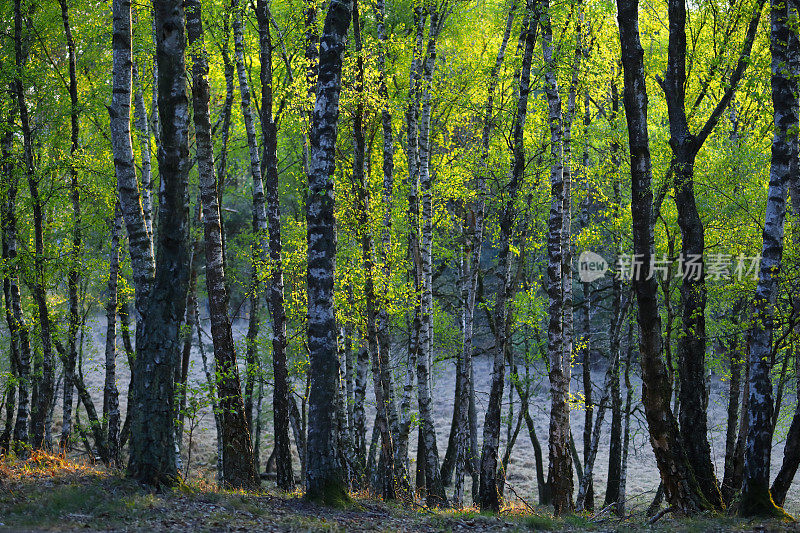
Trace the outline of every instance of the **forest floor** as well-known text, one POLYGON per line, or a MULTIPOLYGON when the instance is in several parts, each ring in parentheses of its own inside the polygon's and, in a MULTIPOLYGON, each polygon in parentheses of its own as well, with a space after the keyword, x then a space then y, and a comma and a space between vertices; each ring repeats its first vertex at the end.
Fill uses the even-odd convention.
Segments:
MULTIPOLYGON (((148 496, 126 480, 109 473, 84 470, 51 476, 13 481, 13 495, 7 482, 0 482, 0 529, 81 527, 81 520, 88 519, 89 530, 118 529, 234 530, 238 527, 259 530, 323 529, 356 530, 459 530, 463 528, 494 529, 553 529, 587 528, 593 530, 640 529, 645 523, 644 513, 655 494, 659 479, 640 405, 641 381, 635 374, 631 376, 634 410, 631 422, 631 446, 629 454, 626 508, 636 520, 588 522, 585 517, 553 522, 543 507, 541 515, 514 518, 523 508, 528 513, 538 499, 532 445, 524 424, 512 453, 506 479, 511 507, 501 520, 483 517, 469 511, 464 514, 413 512, 366 500, 358 500, 358 505, 346 512, 318 509, 294 497, 269 492, 237 501, 238 496, 213 490, 216 462, 214 421, 209 407, 202 407, 187 423, 183 452, 184 469, 190 470, 187 490, 148 496), (252 514, 258 525, 249 527, 245 513, 252 514)), ((452 414, 455 383, 454 362, 445 358, 434 365, 435 393, 433 403, 440 457, 444 456, 452 414)), ((718 477, 722 476, 728 383, 715 374, 709 378, 709 435, 718 477)), ((104 316, 90 322, 84 342, 83 363, 85 380, 99 410, 103 384, 104 316)), ((543 365, 534 364, 529 368, 532 385, 530 409, 547 464, 547 436, 549 417, 549 387, 543 365)), ((732 528, 752 531, 757 524, 740 522, 727 518, 714 518, 709 522, 675 522, 668 515, 657 522, 655 530, 724 530, 732 528)), ((484 355, 474 358, 479 440, 491 381, 491 360, 484 355)), ((607 413, 595 468, 595 504, 602 507, 609 456, 608 434, 611 416, 607 413)), ((794 409, 794 393, 786 393, 772 449, 773 473, 781 466, 786 430, 794 409)), ((575 395, 571 423, 578 453, 582 458, 584 415, 582 407, 581 365, 575 365, 572 374, 575 395)), ((266 389, 263 414, 265 425, 261 449, 262 467, 272 446, 271 389, 266 389)), ((199 353, 194 347, 189 377, 194 396, 203 395, 197 386, 205 380, 199 353)), ((120 356, 118 380, 122 413, 126 412, 129 370, 120 356)), ((800 483, 797 478, 788 492, 785 509, 795 516, 800 515, 800 483)), ((519 411, 519 398, 512 404, 503 398, 503 420, 515 422, 519 411)), ((602 361, 591 371, 597 397, 606 367, 602 361)), ((375 401, 368 386, 367 417, 371 431, 375 401)), ((237 319, 234 329, 238 340, 244 336, 247 321, 237 319)), ((411 472, 416 466, 416 437, 410 441, 411 472)), ((87 459, 78 442, 73 456, 78 462, 87 459)), ((54 417, 54 436, 60 431, 60 404, 54 417)), ((293 445, 295 473, 299 479, 299 461, 293 445)), ((501 452, 505 449, 508 435, 505 427, 501 439, 501 452)), ((402 376, 402 363, 394 361, 395 373, 402 376)), ((271 491, 275 482, 265 482, 264 488, 271 491)), ((302 382, 296 381, 295 390, 302 392, 302 382)))
POLYGON ((421 532, 448 531, 651 531, 655 532, 748 531, 800 531, 798 524, 717 516, 678 518, 667 515, 651 526, 644 516, 633 515, 623 520, 608 516, 574 515, 556 519, 545 509, 507 508, 497 516, 479 514, 473 510, 455 511, 447 510, 411 509, 358 497, 347 508, 339 509, 324 507, 304 501, 299 494, 251 493, 221 491, 208 484, 197 483, 155 493, 144 490, 136 483, 113 472, 39 453, 28 461, 9 459, 0 462, 0 531, 283 531, 398 531, 421 532))
MULTIPOLYGON (((659 478, 641 406, 641 383, 636 362, 631 375, 633 410, 631 418, 631 438, 627 477, 626 506, 633 513, 646 512, 659 486, 659 478)), ((216 450, 214 420, 210 407, 203 407, 191 418, 186 420, 183 454, 184 468, 188 465, 191 479, 213 482, 216 470, 216 450)), ((434 392, 432 409, 435 422, 440 460, 444 458, 452 418, 455 389, 455 360, 440 348, 433 369, 434 392)), ((532 504, 538 500, 533 444, 523 424, 510 457, 506 478, 509 496, 521 506, 532 504)), ((729 383, 720 374, 712 374, 708 379, 709 393, 708 415, 709 437, 717 475, 721 480, 724 469, 725 437, 729 383)), ((100 410, 104 379, 105 316, 99 316, 89 324, 84 342, 84 375, 96 405, 100 410)), ((544 364, 537 360, 527 370, 531 386, 530 412, 543 452, 546 472, 550 401, 549 384, 544 364)), ((491 384, 492 361, 487 355, 474 357, 474 372, 478 418, 478 438, 481 443, 484 418, 491 384)), ((602 506, 605 493, 610 451, 609 439, 611 414, 607 411, 602 427, 602 434, 594 470, 595 505, 602 506)), ((581 365, 574 363, 572 371, 573 404, 570 420, 577 451, 582 459, 584 420, 581 365)), ((794 391, 786 390, 778 422, 771 455, 773 473, 780 469, 787 430, 795 408, 794 391)), ((261 463, 263 467, 272 448, 271 388, 265 388, 263 406, 264 434, 261 443, 261 463)), ((508 424, 516 425, 520 410, 519 397, 511 404, 505 391, 502 405, 503 427, 501 438, 501 454, 509 441, 508 424)), ((197 343, 192 350, 189 377, 191 391, 198 391, 205 378, 197 343)), ((126 413, 129 370, 121 356, 117 374, 122 412, 126 413)), ((797 476, 787 495, 785 507, 790 514, 800 515, 800 476, 797 476)), ((606 362, 600 360, 592 370, 594 401, 601 397, 606 362)), ((366 401, 367 430, 371 433, 375 412, 374 397, 370 380, 366 401)), ((399 387, 404 375, 401 346, 394 353, 393 370, 399 387)), ((203 337, 208 357, 213 357, 207 316, 203 313, 203 337)), ((409 458, 412 473, 416 468, 417 442, 416 430, 410 442, 409 458)), ((234 322, 234 333, 238 342, 244 338, 248 320, 239 319, 234 322)), ((296 378, 294 385, 299 405, 303 389, 303 382, 296 378)), ((296 478, 300 479, 299 458, 292 445, 296 478)), ((54 434, 60 431, 60 412, 56 412, 54 434)), ((524 376, 527 369, 520 363, 519 372, 524 376)), ((627 390, 623 384, 621 393, 624 401, 627 390)), ((416 408, 416 393, 412 401, 412 408, 416 408)), ((269 328, 260 328, 265 335, 269 328)), ((264 370, 271 371, 271 363, 264 370)), ((268 482, 264 486, 275 486, 268 482)))

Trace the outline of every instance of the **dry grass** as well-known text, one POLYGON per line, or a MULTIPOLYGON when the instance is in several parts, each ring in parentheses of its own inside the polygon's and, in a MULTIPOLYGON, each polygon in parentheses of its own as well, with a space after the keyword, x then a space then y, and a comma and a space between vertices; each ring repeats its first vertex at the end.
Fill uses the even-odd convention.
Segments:
POLYGON ((99 469, 95 466, 79 459, 68 459, 63 456, 35 450, 27 460, 17 460, 14 456, 6 457, 0 456, 0 479, 8 481, 32 481, 47 478, 65 478, 69 477, 76 478, 88 476, 96 477, 109 476, 108 471, 99 469))
POLYGON ((380 531, 434 532, 439 531, 625 531, 690 532, 713 531, 796 531, 795 525, 772 521, 748 521, 731 517, 710 515, 690 518, 668 516, 649 527, 644 516, 633 516, 623 520, 611 517, 594 517, 588 514, 554 517, 549 509, 519 502, 506 506, 498 516, 482 514, 475 508, 434 510, 419 507, 411 509, 370 499, 364 494, 352 494, 354 504, 346 509, 325 508, 305 501, 300 493, 280 494, 276 491, 252 493, 220 490, 205 481, 194 482, 161 492, 150 492, 116 472, 82 462, 44 453, 37 453, 25 461, 12 458, 0 458, 0 531, 380 531))

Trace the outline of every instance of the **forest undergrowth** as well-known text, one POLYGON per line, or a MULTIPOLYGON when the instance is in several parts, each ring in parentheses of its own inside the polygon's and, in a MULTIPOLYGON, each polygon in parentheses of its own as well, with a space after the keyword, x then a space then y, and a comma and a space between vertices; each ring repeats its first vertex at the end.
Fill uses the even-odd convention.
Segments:
POLYGON ((422 532, 445 531, 666 531, 797 531, 799 524, 770 520, 750 519, 710 514, 687 518, 664 513, 655 522, 640 512, 619 518, 601 510, 593 514, 573 514, 555 518, 551 508, 534 506, 519 500, 510 503, 498 514, 480 513, 475 509, 432 509, 414 503, 413 508, 381 501, 366 494, 351 494, 352 503, 343 508, 324 507, 305 501, 301 492, 285 493, 276 490, 252 491, 228 491, 202 480, 179 484, 175 488, 158 491, 148 490, 125 476, 124 472, 37 451, 26 461, 10 457, 0 461, 0 531, 339 531, 405 531, 422 532))

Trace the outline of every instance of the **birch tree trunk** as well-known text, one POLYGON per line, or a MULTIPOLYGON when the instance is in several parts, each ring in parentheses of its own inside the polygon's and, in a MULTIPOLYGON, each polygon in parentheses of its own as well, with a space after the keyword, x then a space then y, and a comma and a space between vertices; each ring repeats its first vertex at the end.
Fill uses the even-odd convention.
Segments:
POLYGON ((109 275, 107 285, 106 316, 105 373, 103 404, 103 419, 107 421, 106 439, 108 448, 109 461, 114 464, 119 463, 120 453, 119 439, 120 425, 120 412, 117 386, 116 381, 116 320, 118 304, 118 288, 120 237, 123 223, 121 209, 117 203, 114 217, 110 224, 111 228, 111 249, 109 255, 109 275))
POLYGON ((364 93, 364 63, 361 34, 361 25, 359 13, 359 2, 355 0, 353 7, 353 25, 356 57, 356 107, 353 119, 353 130, 354 148, 352 177, 357 204, 356 216, 360 233, 359 237, 362 253, 362 263, 365 274, 364 291, 366 310, 366 341, 371 360, 377 412, 377 421, 381 438, 381 456, 379 464, 384 470, 377 476, 382 482, 381 493, 385 500, 393 499, 399 496, 410 498, 407 478, 401 461, 399 470, 395 470, 395 436, 392 432, 397 426, 397 416, 393 398, 393 389, 388 361, 385 354, 381 352, 381 345, 378 333, 377 321, 379 301, 375 289, 376 269, 374 259, 374 243, 369 219, 370 197, 365 170, 364 93), (393 417, 394 429, 390 421, 393 417))
POLYGON ((513 146, 511 156, 511 172, 503 194, 503 206, 500 218, 500 246, 498 254, 499 289, 496 297, 494 314, 495 334, 495 345, 493 359, 492 381, 483 430, 483 446, 481 454, 478 502, 482 510, 499 511, 501 503, 498 481, 498 453, 499 449, 501 404, 504 381, 505 364, 510 347, 506 327, 510 293, 512 257, 510 251, 516 212, 515 202, 524 178, 525 157, 524 134, 530 89, 530 74, 538 22, 537 4, 530 0, 526 6, 526 20, 519 40, 524 49, 518 84, 516 108, 512 126, 513 146))
POLYGON ((760 268, 753 306, 755 314, 749 341, 749 422, 744 459, 744 474, 739 511, 744 516, 770 515, 783 516, 785 511, 773 501, 770 491, 769 478, 771 452, 773 407, 770 357, 774 325, 774 309, 782 260, 787 191, 790 181, 798 174, 798 95, 796 89, 797 66, 800 44, 791 26, 789 9, 786 3, 771 0, 771 24, 770 47, 772 58, 771 82, 774 122, 769 186, 766 205, 760 268))
MULTIPOLYGON (((4 201, 0 207, 0 220, 3 236, 2 247, 3 259, 7 261, 8 267, 3 282, 4 299, 6 311, 6 320, 10 331, 12 356, 16 361, 16 369, 18 377, 18 398, 16 416, 13 432, 14 450, 20 458, 27 458, 29 451, 30 394, 31 378, 30 374, 31 350, 28 326, 22 313, 21 298, 19 283, 19 268, 17 249, 17 234, 16 197, 18 189, 18 178, 14 176, 12 154, 13 128, 9 127, 3 137, 2 152, 4 201)), ((10 111, 7 118, 9 123, 13 123, 14 113, 10 111)))
POLYGON ((245 402, 247 419, 252 419, 252 394, 256 352, 256 338, 259 327, 259 302, 261 287, 259 270, 268 265, 268 252, 269 248, 266 203, 262 178, 264 169, 261 161, 251 105, 251 92, 244 60, 244 45, 243 24, 245 7, 237 0, 233 0, 231 4, 233 20, 234 48, 236 69, 239 83, 240 101, 244 121, 250 160, 250 171, 252 179, 252 231, 258 243, 253 248, 251 260, 251 272, 252 280, 250 300, 250 322, 248 332, 248 345, 246 361, 248 376, 245 402))
MULTIPOLYGON (((132 61, 132 81, 134 93, 134 121, 140 146, 141 162, 141 200, 144 222, 152 241, 153 233, 152 220, 153 216, 152 209, 152 192, 153 188, 151 154, 150 132, 146 109, 137 64, 132 61)), ((154 106, 153 115, 157 115, 157 110, 154 106)))
MULTIPOLYGON (((155 0, 154 6, 157 34, 158 86, 158 109, 162 128, 159 155, 159 168, 161 180, 158 226, 164 230, 159 232, 155 276, 142 321, 141 333, 137 328, 137 353, 132 371, 135 376, 131 430, 131 456, 128 473, 141 483, 152 486, 171 485, 177 480, 174 425, 175 407, 174 381, 180 347, 180 328, 184 315, 189 277, 189 257, 187 184, 190 164, 188 145, 189 107, 184 57, 186 43, 184 34, 185 20, 182 2, 178 0, 155 0)), ((126 94, 129 114, 130 90, 126 94)), ((143 222, 140 230, 147 235, 143 222)))
POLYGON ((66 0, 59 0, 67 47, 67 53, 69 65, 70 131, 71 144, 70 149, 70 195, 73 211, 73 224, 72 247, 70 253, 70 268, 68 274, 68 294, 69 308, 68 331, 68 358, 64 370, 62 425, 60 448, 65 451, 71 435, 74 370, 77 353, 76 345, 79 316, 78 301, 78 286, 80 282, 80 256, 82 245, 80 196, 77 170, 74 159, 79 148, 78 102, 75 47, 66 0))
POLYGON ((342 65, 346 36, 352 13, 352 0, 330 0, 320 45, 319 71, 310 140, 308 180, 309 188, 307 211, 308 272, 307 277, 308 309, 308 344, 310 356, 309 380, 311 385, 309 405, 308 452, 306 475, 306 498, 331 504, 348 500, 346 481, 337 457, 338 442, 336 432, 335 405, 338 386, 339 366, 336 347, 336 329, 333 296, 336 247, 334 208, 333 174, 335 167, 335 149, 342 75, 342 65))
MULTIPOLYGON (((258 144, 251 106, 251 92, 244 60, 244 41, 243 30, 244 6, 241 6, 238 0, 233 0, 232 5, 235 60, 239 83, 240 101, 245 127, 250 158, 250 170, 252 178, 252 230, 257 239, 257 245, 253 248, 252 261, 252 282, 250 300, 250 324, 248 332, 248 348, 246 362, 248 370, 247 392, 245 398, 246 414, 249 420, 252 416, 252 373, 255 367, 256 338, 259 327, 259 314, 260 280, 259 269, 268 266, 269 232, 267 224, 266 202, 262 177, 266 169, 266 161, 262 161, 259 152, 258 144)), ((262 125, 264 132, 267 127, 262 125)))
POLYGON ((207 79, 208 65, 204 43, 200 0, 187 0, 187 23, 188 43, 192 50, 192 96, 198 170, 202 205, 206 264, 206 286, 208 291, 212 338, 214 349, 218 396, 221 413, 223 460, 223 477, 226 485, 234 488, 253 489, 259 487, 259 479, 255 467, 250 433, 245 415, 231 323, 228 313, 228 297, 223 257, 222 226, 217 192, 209 108, 210 91, 207 79))
MULTIPOLYGON (((620 502, 624 502, 623 458, 627 444, 627 437, 623 437, 623 423, 622 402, 620 386, 620 364, 618 363, 612 386, 612 421, 610 435, 611 442, 610 447, 606 492, 603 507, 614 505, 614 511, 620 516, 620 502)), ((613 199, 615 216, 619 216, 621 208, 619 143, 614 137, 610 144, 610 154, 613 176, 613 199)), ((609 117, 609 125, 614 132, 618 131, 619 103, 619 96, 617 84, 617 72, 612 70, 610 89, 611 103, 611 111, 609 117)), ((615 276, 612 282, 612 322, 618 320, 617 316, 621 310, 622 286, 621 281, 615 276)), ((621 236, 615 234, 614 239, 615 250, 619 253, 621 236)), ((627 390, 626 404, 630 401, 631 390, 627 390)), ((626 377, 629 372, 626 359, 626 377)), ((584 111, 588 114, 589 109, 587 105, 584 111)), ((625 416, 627 421, 628 412, 626 411, 625 416)), ((614 347, 610 347, 613 354, 614 347)), ((617 337, 619 343, 620 333, 617 337)))
MULTIPOLYGON (((20 355, 19 334, 14 321, 10 291, 11 285, 11 271, 13 267, 5 268, 3 276, 3 289, 5 317, 9 333, 9 367, 11 378, 6 384, 5 412, 6 418, 3 432, 0 436, 0 455, 8 455, 11 446, 16 398, 17 382, 21 382, 21 374, 19 368, 20 355)), ((13 175, 14 165, 11 157, 14 117, 10 109, 6 108, 7 122, 1 143, 0 168, 0 188, 3 200, 0 204, 0 227, 2 238, 2 260, 4 264, 9 264, 9 240, 7 234, 8 221, 11 216, 8 199, 9 189, 15 188, 13 175)))
MULTIPOLYGON (((146 220, 142 205, 134 161, 130 129, 132 61, 131 52, 131 2, 127 0, 117 0, 112 3, 113 19, 113 62, 111 103, 109 107, 111 140, 115 171, 120 204, 127 231, 135 293, 136 346, 141 348, 142 344, 144 310, 151 290, 155 274, 155 258, 152 239, 146 220)), ((134 406, 129 403, 129 413, 134 406)), ((136 376, 132 373, 132 383, 136 376)))
POLYGON ((402 420, 398 446, 398 459, 406 463, 408 459, 408 442, 410 434, 410 402, 413 391, 413 374, 419 354, 421 321, 420 320, 421 310, 418 296, 422 283, 422 277, 419 261, 420 257, 419 238, 419 144, 418 131, 419 107, 421 94, 420 89, 425 20, 427 13, 419 6, 414 9, 414 21, 416 29, 409 80, 409 96, 405 115, 407 132, 406 149, 408 172, 409 248, 412 257, 411 276, 416 301, 409 339, 406 380, 402 402, 402 420))
POLYGON ((542 5, 542 47, 546 68, 544 79, 549 111, 548 120, 550 131, 550 165, 551 203, 548 227, 548 253, 547 286, 549 313, 548 342, 549 375, 551 387, 551 400, 548 481, 550 485, 556 514, 568 513, 574 508, 573 495, 572 463, 569 447, 570 432, 569 419, 569 362, 564 361, 565 348, 572 343, 566 341, 565 313, 572 310, 565 310, 564 271, 564 217, 565 197, 562 111, 556 72, 549 3, 545 1, 542 5))
POLYGON ((693 514, 709 507, 695 480, 681 443, 678 427, 670 406, 671 387, 666 366, 661 358, 662 338, 655 277, 649 277, 654 244, 651 180, 652 176, 647 121, 647 97, 644 74, 643 57, 644 53, 640 43, 638 23, 638 0, 617 0, 624 81, 624 103, 631 157, 633 241, 635 258, 641 258, 642 269, 639 276, 633 280, 634 290, 637 296, 640 346, 643 387, 643 401, 651 442, 668 501, 684 514, 693 514))
MULTIPOLYGON (((266 0, 258 0, 256 8, 259 32, 261 68, 260 72, 262 92, 261 107, 261 118, 262 136, 265 147, 262 161, 269 228, 270 272, 270 283, 268 295, 268 307, 271 315, 273 331, 272 348, 274 381, 273 398, 274 420, 279 421, 289 420, 289 400, 290 388, 286 352, 287 338, 286 313, 284 305, 284 290, 279 189, 277 146, 277 126, 273 111, 272 56, 273 46, 269 26, 269 8, 266 0)), ((275 424, 276 466, 278 487, 287 491, 293 490, 294 486, 288 424, 275 424)))
MULTIPOLYGON (((400 456, 400 422, 395 403, 393 386, 390 377, 389 365, 392 360, 391 347, 390 319, 388 313, 388 285, 390 281, 392 267, 391 262, 391 240, 394 180, 394 142, 392 128, 392 115, 386 80, 386 58, 388 43, 385 26, 385 0, 376 0, 375 8, 376 26, 379 42, 377 56, 379 75, 378 95, 384 101, 381 111, 383 190, 382 188, 383 217, 380 254, 381 270, 386 286, 377 292, 384 295, 377 313, 377 333, 380 353, 385 375, 382 379, 388 387, 389 426, 395 441, 394 467, 396 479, 405 479, 404 483, 408 483, 406 460, 407 455, 400 456)), ((406 376, 407 381, 413 381, 413 367, 407 367, 412 373, 406 376)))
MULTIPOLYGON (((708 402, 708 393, 705 381, 705 320, 706 292, 703 254, 705 245, 703 225, 696 206, 693 183, 696 155, 715 126, 733 96, 734 90, 748 63, 758 21, 763 2, 758 2, 751 19, 737 66, 732 73, 725 92, 704 125, 696 135, 691 134, 685 108, 686 62, 686 0, 671 0, 667 3, 670 26, 666 78, 661 84, 666 97, 670 126, 670 143, 673 153, 671 165, 675 174, 675 200, 679 215, 678 220, 681 231, 683 260, 697 266, 700 272, 693 272, 686 266, 681 286, 681 301, 683 321, 683 330, 678 343, 679 385, 681 438, 696 479, 705 497, 713 507, 720 509, 724 506, 711 459, 711 450, 708 438, 706 407, 708 402)), ((701 93, 691 111, 695 110, 705 93, 701 93)))
POLYGON ((424 460, 427 502, 429 506, 438 506, 445 505, 447 501, 441 477, 434 419, 431 411, 432 399, 430 371, 433 359, 433 314, 431 262, 432 258, 432 201, 430 163, 432 142, 431 144, 432 82, 437 53, 437 41, 444 22, 442 15, 437 9, 430 12, 430 22, 427 47, 423 64, 423 81, 421 89, 421 109, 419 119, 419 165, 418 169, 421 197, 421 241, 419 257, 419 268, 422 280, 420 298, 420 339, 417 366, 418 398, 422 437, 424 441, 424 460))
POLYGON ((476 181, 477 199, 470 209, 466 222, 465 264, 461 290, 464 301, 464 322, 461 355, 457 369, 457 374, 460 396, 456 421, 456 450, 454 466, 455 475, 453 505, 458 508, 463 506, 465 501, 464 484, 468 464, 476 451, 471 449, 469 438, 469 407, 473 390, 472 381, 473 336, 476 294, 482 249, 484 228, 487 167, 490 141, 494 117, 494 96, 499 80, 499 75, 505 56, 506 47, 509 40, 517 6, 516 0, 512 0, 508 11, 504 33, 489 79, 487 97, 484 107, 484 119, 481 142, 481 157, 476 181))
POLYGON ((33 167, 33 142, 27 103, 23 86, 22 75, 27 59, 27 52, 24 48, 28 35, 23 36, 23 18, 20 0, 14 0, 14 44, 16 72, 13 82, 13 90, 18 108, 23 140, 23 159, 24 171, 30 192, 33 209, 35 248, 33 258, 33 271, 30 283, 38 312, 42 346, 41 373, 36 381, 35 394, 31 416, 31 444, 34 449, 49 448, 50 422, 49 414, 54 396, 55 379, 50 320, 45 291, 44 237, 42 204, 38 190, 39 182, 33 167))
MULTIPOLYGON (((576 112, 576 96, 579 72, 583 53, 581 40, 583 11, 580 1, 577 7, 578 17, 576 24, 576 45, 567 100, 567 111, 563 118, 562 146, 563 190, 563 223, 561 252, 562 266, 563 300, 562 318, 563 322, 562 341, 563 339, 562 354, 563 382, 566 386, 566 394, 569 399, 570 391, 574 328, 572 257, 573 258, 571 243, 572 213, 572 128, 576 112)), ((588 509, 593 509, 593 489, 592 478, 589 476, 589 505, 588 509)), ((557 88, 557 72, 553 64, 552 75, 557 88)), ((569 404, 567 399, 566 405, 566 416, 569 417, 569 404)), ((591 473, 584 469, 584 478, 591 473)), ((543 38, 549 32, 543 31, 543 38)))
MULTIPOLYGON (((571 73, 571 79, 567 100, 567 111, 563 118, 562 156, 563 174, 563 212, 562 254, 563 302, 563 330, 562 334, 563 344, 562 366, 568 395, 571 377, 574 325, 572 277, 572 249, 571 245, 572 209, 572 128, 576 113, 576 101, 578 80, 581 67, 581 59, 584 53, 582 41, 583 7, 580 1, 577 6, 578 14, 576 25, 576 45, 571 73)), ((593 482, 590 469, 585 469, 583 478, 588 482, 584 505, 589 511, 594 509, 593 495, 593 482)), ((592 409, 588 407, 587 414, 588 425, 584 428, 584 438, 587 445, 584 449, 584 464, 588 460, 591 437, 591 418, 589 414, 592 409)), ((588 383, 588 390, 591 390, 591 377, 590 368, 584 366, 584 386, 588 383), (589 369, 588 380, 585 375, 589 369)), ((553 80, 557 80, 555 69, 553 69, 553 80)))

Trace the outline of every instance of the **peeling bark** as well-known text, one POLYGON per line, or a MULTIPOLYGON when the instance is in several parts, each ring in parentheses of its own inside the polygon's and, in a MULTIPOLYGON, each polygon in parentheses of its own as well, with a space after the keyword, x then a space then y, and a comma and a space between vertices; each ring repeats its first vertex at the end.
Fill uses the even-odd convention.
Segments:
MULTIPOLYGON (((158 250, 153 286, 146 303, 141 324, 141 329, 137 328, 137 354, 132 371, 135 376, 131 430, 131 457, 128 469, 129 475, 140 482, 152 486, 173 485, 177 480, 174 422, 175 412, 175 371, 180 351, 180 326, 183 321, 189 277, 189 231, 187 189, 189 168, 188 129, 190 118, 184 57, 186 48, 184 11, 181 0, 156 0, 154 4, 158 65, 158 109, 161 121, 161 144, 158 157, 161 182, 161 199, 158 212, 158 227, 170 230, 158 232, 158 250)), ((129 114, 130 93, 127 89, 127 110, 129 114)), ((128 58, 125 73, 130 73, 130 62, 128 58)), ((130 139, 126 122, 125 130, 128 143, 130 139)), ((143 222, 139 229, 146 235, 143 222)))
POLYGON ((309 189, 306 217, 308 230, 308 267, 307 282, 308 304, 308 345, 310 357, 309 379, 311 385, 309 402, 308 455, 305 481, 307 498, 330 504, 348 500, 346 481, 337 455, 338 441, 336 433, 335 404, 338 387, 339 365, 336 349, 336 329, 333 296, 336 243, 334 212, 333 174, 335 167, 335 149, 345 40, 352 13, 352 0, 330 0, 321 42, 316 97, 310 137, 308 181, 309 189))

